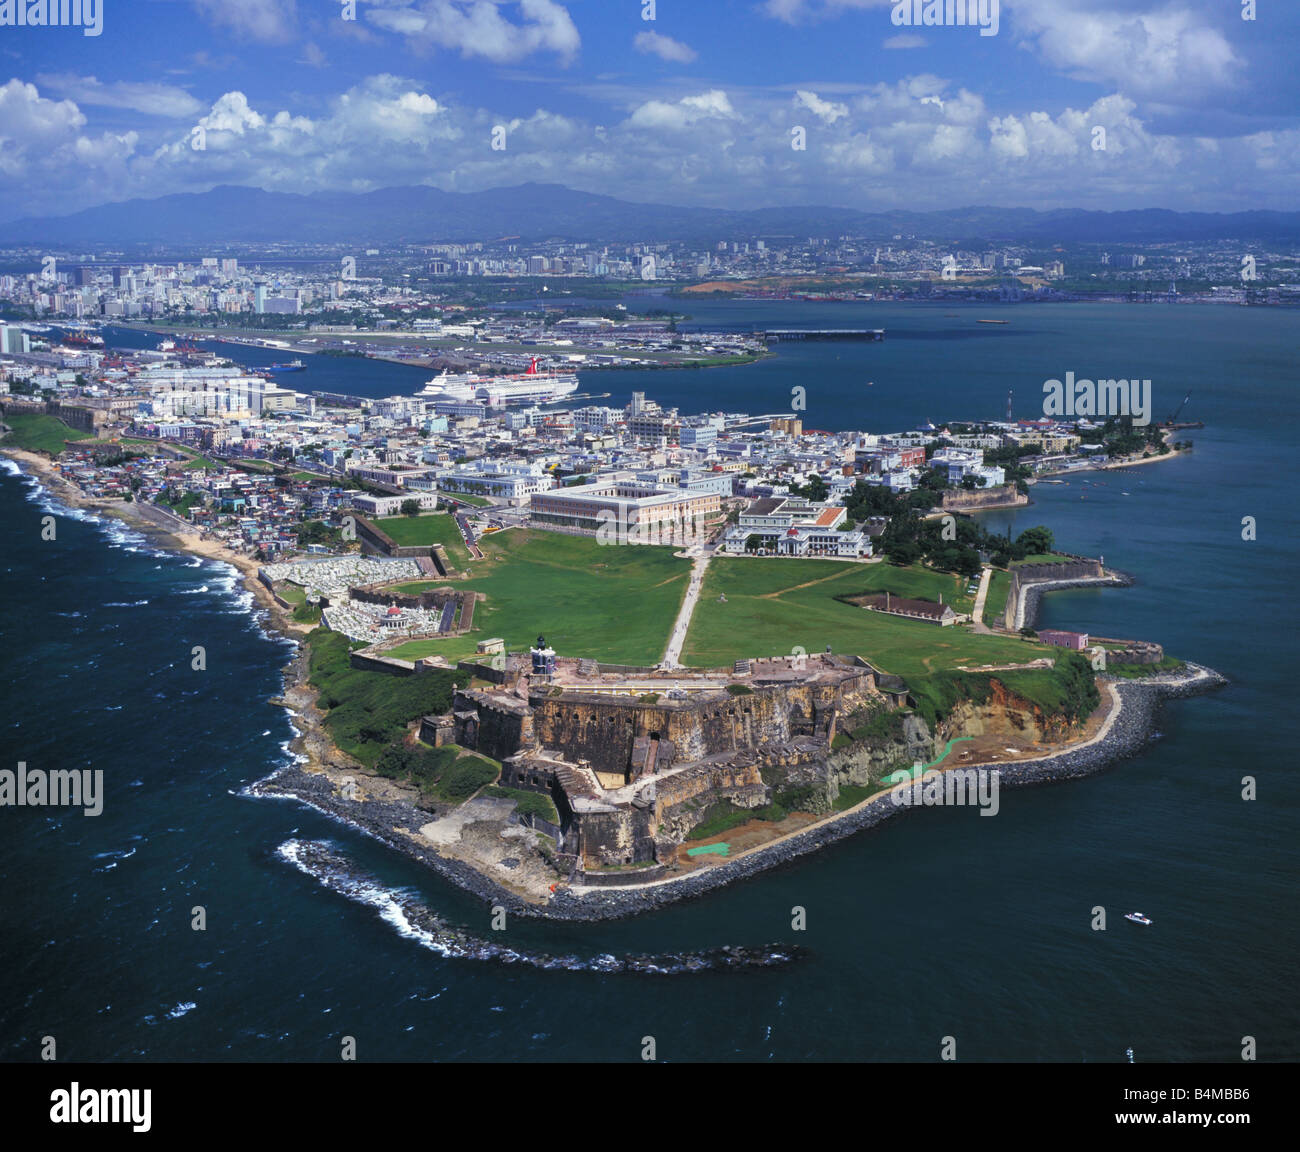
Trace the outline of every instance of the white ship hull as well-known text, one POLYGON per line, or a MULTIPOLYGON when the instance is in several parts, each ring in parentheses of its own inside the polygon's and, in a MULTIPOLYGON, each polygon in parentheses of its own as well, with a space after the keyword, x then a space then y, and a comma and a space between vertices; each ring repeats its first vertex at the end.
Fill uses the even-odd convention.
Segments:
POLYGON ((421 399, 467 403, 480 403, 492 407, 521 404, 550 403, 572 394, 580 386, 576 374, 557 374, 525 373, 497 376, 484 376, 476 374, 453 375, 445 373, 429 382, 417 395, 421 399))

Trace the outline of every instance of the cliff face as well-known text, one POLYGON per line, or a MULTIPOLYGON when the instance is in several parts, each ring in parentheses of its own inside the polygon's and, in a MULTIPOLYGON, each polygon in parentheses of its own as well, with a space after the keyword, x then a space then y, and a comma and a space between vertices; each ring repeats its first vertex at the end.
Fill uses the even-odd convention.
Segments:
POLYGON ((828 807, 844 785, 862 786, 877 783, 892 770, 911 767, 915 762, 930 763, 942 754, 949 740, 959 737, 991 736, 1028 742, 1051 743, 1069 738, 1072 730, 1064 718, 1045 714, 1039 706, 1010 692, 1000 682, 993 680, 988 702, 960 701, 931 732, 923 717, 911 715, 904 718, 901 737, 888 740, 864 740, 832 752, 826 759, 826 779, 829 786, 828 807))
POLYGON ((1063 717, 1047 715, 1039 706, 1011 693, 996 679, 991 683, 991 695, 988 702, 981 704, 966 700, 960 701, 936 728, 936 757, 949 739, 961 736, 997 736, 1037 742, 1052 742, 1065 739, 1071 731, 1068 721, 1063 717))
POLYGON ((861 741, 831 753, 826 762, 827 777, 832 789, 832 799, 837 796, 842 785, 864 786, 878 781, 890 771, 902 767, 910 768, 917 759, 926 764, 934 759, 936 743, 942 750, 943 744, 930 731, 923 717, 912 715, 904 719, 901 738, 885 741, 861 741))

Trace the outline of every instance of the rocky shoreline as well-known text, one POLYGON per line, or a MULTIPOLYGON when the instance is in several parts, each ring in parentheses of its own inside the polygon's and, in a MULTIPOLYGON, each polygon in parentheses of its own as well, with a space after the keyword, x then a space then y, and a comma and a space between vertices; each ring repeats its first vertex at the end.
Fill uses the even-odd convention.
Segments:
MULTIPOLYGON (((497 884, 469 865, 440 855, 432 847, 394 831, 395 827, 416 829, 428 816, 410 803, 374 800, 359 802, 342 800, 327 776, 292 765, 248 790, 251 795, 292 797, 424 863, 472 895, 522 916, 565 921, 592 921, 628 918, 708 893, 733 882, 773 869, 908 810, 885 793, 870 798, 857 807, 773 844, 679 878, 620 888, 558 888, 547 905, 534 904, 497 884)), ((1214 670, 1188 663, 1184 672, 1135 680, 1104 678, 1102 682, 1120 698, 1108 730, 1086 745, 1026 761, 963 765, 964 769, 988 767, 998 771, 1001 787, 1054 783, 1095 774, 1140 751, 1149 740, 1160 703, 1164 698, 1184 698, 1208 692, 1228 682, 1214 670)))

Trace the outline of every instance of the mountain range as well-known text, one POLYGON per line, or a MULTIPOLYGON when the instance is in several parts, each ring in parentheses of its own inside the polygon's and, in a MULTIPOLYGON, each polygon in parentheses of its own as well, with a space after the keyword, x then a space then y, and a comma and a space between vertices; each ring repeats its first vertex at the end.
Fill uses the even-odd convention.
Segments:
POLYGON ((1270 241, 1288 243, 1300 239, 1300 212, 1255 211, 1224 214, 1145 209, 1112 212, 1062 209, 1043 212, 1025 208, 976 207, 924 212, 899 210, 871 213, 844 208, 812 206, 735 210, 638 203, 549 184, 530 183, 471 193, 448 192, 429 186, 396 187, 362 193, 321 192, 294 194, 226 184, 207 191, 105 204, 65 216, 23 218, 0 224, 0 245, 104 246, 265 244, 278 242, 376 246, 403 243, 523 240, 682 242, 700 244, 765 238, 856 235, 888 242, 895 236, 912 236, 962 246, 993 242, 1045 246, 1056 244, 1146 244, 1171 241, 1270 241))

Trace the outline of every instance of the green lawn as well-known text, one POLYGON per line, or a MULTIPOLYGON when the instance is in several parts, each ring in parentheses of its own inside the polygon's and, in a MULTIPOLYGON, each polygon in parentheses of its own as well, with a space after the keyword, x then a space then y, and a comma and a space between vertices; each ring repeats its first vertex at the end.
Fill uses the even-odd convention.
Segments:
POLYGON ((487 596, 475 606, 474 631, 465 637, 411 641, 390 654, 410 661, 438 653, 453 661, 473 653, 480 638, 503 636, 509 650, 525 650, 541 632, 561 655, 590 657, 607 662, 646 666, 659 662, 689 580, 690 561, 675 558, 670 547, 602 546, 593 539, 538 531, 511 530, 483 538, 484 561, 473 562, 474 577, 464 585, 487 596))
POLYGON ((6 445, 31 451, 38 451, 56 455, 63 451, 65 440, 94 439, 93 433, 73 429, 54 416, 43 413, 10 411, 2 419, 13 430, 2 440, 6 445))
POLYGON ((470 564, 470 555, 453 516, 448 513, 431 513, 412 517, 403 515, 377 518, 374 522, 401 547, 429 546, 438 543, 443 544, 452 563, 457 568, 463 570, 470 564))
POLYGON ((285 600, 294 606, 305 604, 306 600, 306 592, 304 586, 288 581, 281 581, 275 585, 274 590, 285 600))
POLYGON ((983 623, 991 626, 1002 622, 1005 611, 1006 602, 1009 591, 1010 577, 1007 571, 993 568, 983 615, 983 623))
POLYGON ((835 653, 860 655, 884 671, 907 677, 923 676, 933 671, 975 664, 1028 661, 1043 656, 1042 647, 1016 638, 976 635, 963 625, 944 627, 920 621, 888 616, 835 600, 834 596, 881 592, 886 589, 901 596, 935 600, 941 590, 958 611, 968 607, 973 598, 964 596, 965 583, 959 577, 918 567, 900 568, 888 564, 864 565, 817 559, 716 558, 710 565, 687 639, 683 662, 693 666, 724 666, 740 658, 790 654, 797 646, 814 655, 830 645, 835 653), (964 590, 959 596, 952 593, 957 585, 964 590))
POLYGON ((1035 564, 1069 562, 1073 561, 1075 557, 1058 554, 1050 553, 1048 554, 1031 554, 1021 561, 1014 561, 1011 566, 1016 567, 1035 564))
POLYGON ((491 506, 492 502, 489 498, 468 494, 452 493, 448 492, 442 494, 445 498, 477 507, 491 506))

